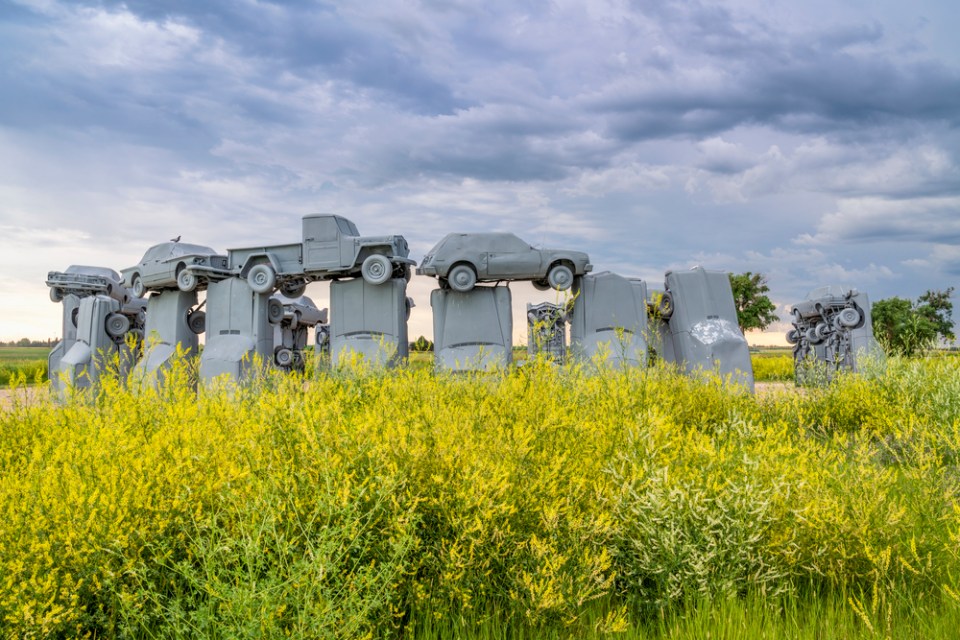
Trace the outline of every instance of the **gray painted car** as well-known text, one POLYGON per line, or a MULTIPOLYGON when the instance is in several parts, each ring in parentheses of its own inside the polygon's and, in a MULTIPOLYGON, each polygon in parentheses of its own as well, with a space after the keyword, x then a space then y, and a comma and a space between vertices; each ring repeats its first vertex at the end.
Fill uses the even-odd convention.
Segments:
POLYGON ((511 233, 451 233, 442 239, 425 257, 417 270, 417 274, 438 277, 442 286, 461 292, 471 291, 477 282, 529 280, 540 290, 551 288, 565 290, 571 288, 575 276, 581 276, 593 269, 585 252, 569 250, 537 249, 511 233))
POLYGON ((65 295, 71 294, 81 297, 92 295, 103 294, 114 298, 123 303, 128 302, 128 293, 122 285, 122 278, 117 272, 109 268, 78 265, 71 265, 64 272, 54 271, 49 272, 46 283, 50 289, 50 297, 53 302, 61 302, 65 295))
POLYGON ((215 271, 224 271, 227 267, 227 257, 206 246, 171 241, 158 244, 148 249, 142 259, 137 265, 122 270, 125 285, 130 287, 136 297, 143 297, 147 290, 162 290, 176 287, 183 291, 191 291, 197 288, 200 281, 193 270, 186 269, 187 266, 203 266, 211 268, 215 271))

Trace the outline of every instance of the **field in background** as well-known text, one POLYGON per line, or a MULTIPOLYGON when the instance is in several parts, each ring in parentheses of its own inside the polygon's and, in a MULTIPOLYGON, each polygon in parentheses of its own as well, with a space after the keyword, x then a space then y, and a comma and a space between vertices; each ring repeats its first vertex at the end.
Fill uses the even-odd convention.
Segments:
POLYGON ((28 382, 32 383, 38 380, 46 380, 47 359, 50 349, 46 347, 13 347, 1 346, 0 351, 0 386, 8 386, 11 380, 18 375, 22 374, 28 382))
MULTIPOLYGON (((49 351, 46 347, 0 347, 0 387, 10 385, 10 380, 20 373, 24 375, 28 383, 36 382, 38 374, 41 380, 46 379, 46 362, 49 351)), ((765 348, 751 352, 751 356, 755 379, 759 381, 793 381, 792 355, 790 349, 765 348)), ((433 352, 411 352, 409 358, 410 365, 416 368, 431 368, 433 360, 433 352)), ((525 346, 514 350, 513 355, 515 363, 523 362, 528 355, 525 346)))
POLYGON ((510 637, 738 637, 769 632, 774 637, 903 637, 916 628, 922 637, 952 637, 960 615, 960 358, 891 361, 885 373, 872 377, 843 376, 828 388, 757 396, 659 368, 600 373, 587 367, 554 368, 537 362, 502 374, 439 376, 424 368, 379 372, 310 373, 306 378, 270 373, 239 388, 193 392, 194 369, 174 370, 161 391, 108 380, 96 398, 81 394, 57 404, 38 393, 23 401, 17 389, 0 418, 0 620, 11 636, 113 636, 510 637))

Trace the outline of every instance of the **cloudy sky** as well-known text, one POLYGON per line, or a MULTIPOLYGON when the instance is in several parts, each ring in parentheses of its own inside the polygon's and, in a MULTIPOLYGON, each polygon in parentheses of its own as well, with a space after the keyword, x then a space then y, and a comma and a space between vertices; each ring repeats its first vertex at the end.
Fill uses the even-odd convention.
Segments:
MULTIPOLYGON (((354 220, 363 234, 403 233, 417 260, 448 231, 508 230, 537 245, 586 250, 598 270, 609 270, 662 285, 664 270, 693 267, 764 273, 781 310, 820 284, 851 284, 876 299, 960 285, 960 4, 943 0, 739 0, 728 2, 651 0, 354 0, 350 1, 152 0, 112 1, 1 0, 0 5, 0 340, 58 335, 59 307, 48 300, 45 273, 75 264, 130 267, 151 244, 175 237, 216 248, 297 241, 302 214, 337 212, 354 220)), ((430 333, 429 278, 414 278, 412 334, 430 333)), ((528 285, 513 285, 515 307, 536 296, 528 285)), ((326 304, 324 285, 310 285, 315 301, 326 304)))

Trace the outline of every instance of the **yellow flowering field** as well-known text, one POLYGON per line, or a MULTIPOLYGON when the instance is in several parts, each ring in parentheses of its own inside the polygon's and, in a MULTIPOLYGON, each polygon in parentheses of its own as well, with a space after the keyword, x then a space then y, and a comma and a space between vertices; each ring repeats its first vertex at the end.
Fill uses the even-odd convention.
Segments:
POLYGON ((189 365, 171 373, 160 388, 109 378, 98 392, 56 400, 43 393, 17 393, 0 411, 0 625, 10 637, 386 637, 403 635, 422 619, 498 618, 528 625, 574 625, 599 602, 608 613, 593 629, 611 633, 694 601, 836 593, 868 623, 898 597, 960 607, 960 358, 891 361, 884 374, 842 377, 826 389, 785 390, 753 396, 708 376, 689 379, 665 367, 617 372, 534 361, 499 374, 437 375, 428 370, 317 372, 304 377, 269 373, 243 386, 193 390, 195 372, 189 365))

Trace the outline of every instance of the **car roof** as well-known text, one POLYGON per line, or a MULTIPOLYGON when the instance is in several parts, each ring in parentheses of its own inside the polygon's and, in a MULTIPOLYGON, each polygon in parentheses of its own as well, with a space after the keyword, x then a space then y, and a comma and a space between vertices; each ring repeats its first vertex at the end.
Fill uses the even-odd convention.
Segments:
POLYGON ((462 250, 466 248, 481 251, 496 249, 497 245, 504 242, 517 245, 521 244, 526 248, 531 246, 515 234, 507 232, 477 232, 475 233, 451 233, 444 237, 435 247, 433 251, 440 251, 445 249, 462 250))
POLYGON ((198 245, 171 241, 158 244, 148 249, 144 256, 144 260, 162 260, 187 255, 215 255, 216 251, 209 247, 198 245))
POLYGON ((121 280, 120 276, 115 270, 105 267, 101 267, 78 265, 71 265, 66 269, 65 273, 78 275, 99 276, 108 278, 118 282, 121 280))

